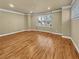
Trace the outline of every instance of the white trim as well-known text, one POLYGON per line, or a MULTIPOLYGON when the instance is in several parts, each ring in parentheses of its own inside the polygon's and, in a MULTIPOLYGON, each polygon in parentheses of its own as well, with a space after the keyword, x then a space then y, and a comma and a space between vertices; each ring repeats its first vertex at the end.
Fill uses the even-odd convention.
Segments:
POLYGON ((62 9, 68 9, 72 7, 71 5, 67 6, 63 6, 62 9))
POLYGON ((79 54, 79 50, 78 47, 72 38, 68 36, 64 36, 63 34, 59 33, 52 32, 48 31, 39 30, 33 29, 29 29, 25 31, 38 31, 51 33, 61 35, 62 37, 70 39, 73 43, 75 47, 79 54))
POLYGON ((61 11, 63 10, 60 9, 52 11, 52 13, 62 12, 61 11))
POLYGON ((3 12, 15 13, 15 14, 26 15, 26 14, 14 11, 4 9, 0 8, 0 11, 3 12))
POLYGON ((19 31, 8 33, 0 35, 0 37, 9 35, 17 33, 26 31, 27 30, 22 30, 20 31, 19 31))
POLYGON ((30 15, 40 15, 43 14, 41 15, 46 14, 51 14, 59 12, 62 12, 62 9, 56 9, 58 10, 54 10, 43 12, 31 13, 27 14, 30 15))
POLYGON ((72 40, 73 43, 79 54, 79 50, 78 47, 72 38, 68 36, 63 36, 63 35, 64 34, 58 33, 47 31, 39 30, 33 29, 35 30, 31 29, 27 29, 29 30, 23 30, 10 33, 6 34, 4 34, 0 35, 0 37, 9 35, 21 32, 28 31, 38 31, 51 33, 61 35, 65 38, 70 38, 68 39, 72 40))
POLYGON ((71 6, 73 6, 76 1, 77 0, 72 0, 71 6))
POLYGON ((75 47, 79 54, 79 49, 77 45, 71 37, 67 36, 62 36, 62 37, 70 39, 73 43, 75 47))
POLYGON ((55 34, 62 35, 61 33, 57 33, 48 31, 39 30, 33 29, 26 29, 28 30, 24 30, 13 32, 9 33, 0 35, 0 37, 9 35, 21 32, 26 31, 38 31, 51 33, 55 34))
POLYGON ((49 31, 39 30, 33 29, 29 29, 25 31, 37 31, 46 32, 55 34, 62 35, 61 33, 57 33, 49 31))
POLYGON ((66 36, 62 35, 63 38, 73 39, 69 36, 66 36))
POLYGON ((71 39, 75 47, 79 54, 79 49, 77 45, 73 39, 71 39))
POLYGON ((5 36, 17 33, 25 31, 38 31, 51 33, 55 34, 62 35, 61 33, 57 33, 48 31, 39 30, 33 29, 26 29, 28 30, 24 30, 13 32, 9 33, 0 35, 0 37, 3 36, 5 36))

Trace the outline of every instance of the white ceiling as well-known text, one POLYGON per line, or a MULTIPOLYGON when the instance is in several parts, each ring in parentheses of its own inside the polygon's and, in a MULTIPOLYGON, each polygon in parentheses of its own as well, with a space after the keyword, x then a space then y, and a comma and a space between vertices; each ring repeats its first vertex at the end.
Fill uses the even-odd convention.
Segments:
POLYGON ((25 13, 29 13, 31 11, 35 12, 33 13, 41 12, 48 11, 48 7, 52 8, 51 9, 51 10, 55 10, 61 8, 63 6, 70 5, 72 1, 73 0, 0 0, 0 8, 11 10, 18 11, 25 13), (12 8, 10 7, 9 4, 12 4, 16 7, 12 8))

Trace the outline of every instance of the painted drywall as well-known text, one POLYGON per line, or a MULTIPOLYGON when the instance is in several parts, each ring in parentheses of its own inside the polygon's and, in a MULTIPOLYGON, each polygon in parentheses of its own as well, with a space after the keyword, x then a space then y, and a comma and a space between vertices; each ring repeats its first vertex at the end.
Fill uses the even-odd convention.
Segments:
POLYGON ((39 15, 33 15, 29 17, 31 17, 30 20, 31 24, 31 28, 34 29, 40 30, 53 32, 60 33, 61 33, 61 21, 62 23, 61 16, 61 12, 55 12, 57 13, 53 13, 52 16, 53 17, 52 20, 52 26, 50 27, 43 27, 37 26, 36 21, 37 21, 36 17, 39 15))
POLYGON ((72 38, 76 44, 79 49, 79 19, 76 20, 75 18, 73 21, 72 19, 72 38))
POLYGON ((56 12, 58 13, 54 13, 53 18, 53 31, 58 33, 62 33, 62 29, 61 31, 62 25, 62 13, 60 12, 56 12))
POLYGON ((28 14, 27 18, 28 16, 28 29, 33 29, 31 24, 32 22, 32 15, 30 14, 28 14))
POLYGON ((27 17, 26 16, 13 13, 5 12, 0 12, 0 35, 9 33, 18 31, 25 30, 27 28, 28 24, 27 25, 28 20, 27 22, 27 17))
POLYGON ((72 29, 71 33, 73 34, 71 34, 72 38, 76 44, 78 48, 79 51, 79 0, 76 0, 72 7, 71 12, 72 12, 71 15, 72 13, 71 19, 72 17, 71 23, 72 29))
POLYGON ((64 8, 66 7, 62 8, 62 34, 66 36, 71 36, 71 8, 64 8))
POLYGON ((66 36, 71 36, 71 8, 68 7, 67 9, 66 5, 63 9, 62 7, 62 12, 54 12, 52 15, 53 19, 52 17, 52 26, 50 27, 43 27, 37 26, 36 22, 37 20, 37 16, 39 15, 30 15, 28 16, 29 22, 29 28, 31 29, 35 29, 39 30, 48 31, 59 33, 60 33, 66 36))
POLYGON ((79 0, 75 0, 73 5, 72 6, 72 13, 71 18, 75 18, 79 17, 79 0))

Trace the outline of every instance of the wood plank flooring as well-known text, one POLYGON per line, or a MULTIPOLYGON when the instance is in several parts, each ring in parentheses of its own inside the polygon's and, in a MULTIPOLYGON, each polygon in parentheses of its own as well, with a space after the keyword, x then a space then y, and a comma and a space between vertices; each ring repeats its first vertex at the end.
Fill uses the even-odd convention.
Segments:
POLYGON ((15 34, 2 37, 0 37, 0 59, 79 59, 79 55, 73 44, 71 40, 66 38, 62 38, 62 36, 60 35, 43 32, 35 31, 26 31, 24 32, 23 32, 15 34))

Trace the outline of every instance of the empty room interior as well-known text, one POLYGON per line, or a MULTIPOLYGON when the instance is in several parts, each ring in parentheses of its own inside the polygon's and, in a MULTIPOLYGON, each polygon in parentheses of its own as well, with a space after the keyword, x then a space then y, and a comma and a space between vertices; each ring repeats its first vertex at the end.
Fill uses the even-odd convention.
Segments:
POLYGON ((0 0, 0 59, 79 59, 79 0, 0 0))

